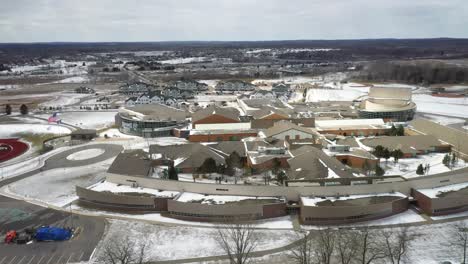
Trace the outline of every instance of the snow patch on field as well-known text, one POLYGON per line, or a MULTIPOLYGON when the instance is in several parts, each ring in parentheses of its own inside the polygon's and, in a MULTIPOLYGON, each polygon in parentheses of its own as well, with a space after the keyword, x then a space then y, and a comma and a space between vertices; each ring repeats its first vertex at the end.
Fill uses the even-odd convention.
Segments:
MULTIPOLYGON (((422 177, 416 174, 417 167, 421 164, 424 166, 430 163, 430 167, 428 175, 436 174, 450 171, 450 169, 443 164, 442 161, 446 153, 433 153, 425 155, 421 155, 415 158, 411 158, 399 159, 398 163, 394 163, 393 159, 389 159, 386 163, 383 159, 381 162, 381 166, 385 171, 385 175, 401 175, 407 178, 418 177, 422 177)), ((466 162, 461 159, 460 158, 458 162, 453 169, 460 169, 468 166, 466 162)))
MULTIPOLYGON (((114 125, 115 121, 115 116, 117 113, 117 111, 88 112, 86 111, 78 111, 76 112, 64 112, 58 113, 58 117, 62 120, 63 123, 70 124, 81 128, 90 129, 102 129, 114 125)), ((40 117, 47 118, 51 115, 41 115, 40 117)))
POLYGON ((435 115, 425 114, 424 117, 429 119, 432 121, 442 125, 447 125, 461 123, 465 122, 465 119, 450 117, 435 115))
MULTIPOLYGON (((141 240, 146 237, 148 248, 148 257, 147 261, 164 260, 173 260, 187 258, 204 257, 224 254, 217 241, 218 234, 217 229, 174 226, 164 226, 118 220, 110 220, 110 226, 102 241, 98 246, 96 252, 96 256, 102 253, 103 246, 111 241, 123 237, 121 230, 128 230, 127 234, 129 239, 137 241, 141 240)), ((275 248, 287 245, 296 239, 294 231, 276 230, 272 231, 268 230, 259 230, 254 232, 259 236, 259 242, 255 251, 275 248)))
POLYGON ((83 98, 88 96, 90 95, 85 94, 65 93, 60 93, 62 94, 54 95, 54 98, 46 102, 40 104, 39 106, 42 107, 63 107, 79 103, 81 98, 83 98))
POLYGON ((101 149, 87 149, 77 152, 73 153, 66 157, 67 160, 84 160, 94 158, 98 156, 99 156, 105 152, 105 150, 101 149))
POLYGON ((453 98, 435 97, 430 95, 424 94, 413 94, 413 100, 417 106, 417 110, 420 112, 459 117, 468 118, 468 98, 453 98))
POLYGON ((75 77, 70 77, 59 81, 53 82, 56 83, 87 83, 89 80, 90 79, 86 76, 73 76, 75 77))
POLYGON ((0 137, 6 138, 14 136, 20 134, 50 134, 61 135, 70 134, 71 130, 63 126, 56 125, 34 124, 2 124, 0 127, 0 137))

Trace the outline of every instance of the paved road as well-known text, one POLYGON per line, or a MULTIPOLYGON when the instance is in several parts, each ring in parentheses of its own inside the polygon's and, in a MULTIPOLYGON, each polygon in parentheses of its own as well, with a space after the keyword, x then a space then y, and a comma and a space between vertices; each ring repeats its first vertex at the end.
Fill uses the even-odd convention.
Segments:
MULTIPOLYGON (((94 249, 102 237, 105 227, 105 220, 100 217, 95 217, 78 215, 39 206, 22 201, 13 199, 0 195, 0 264, 63 264, 89 260, 92 254, 94 249), (79 234, 70 241, 60 242, 35 242, 29 245, 3 244, 3 236, 5 232, 12 229, 21 231, 26 228, 51 225, 65 227, 79 227, 79 234)), ((116 156, 123 149, 120 145, 106 144, 92 144, 71 149, 57 154, 46 160, 44 167, 0 182, 0 187, 34 175, 42 170, 46 170, 63 167, 68 167, 83 166, 103 161, 116 156), (106 151, 102 154, 92 159, 71 161, 65 158, 71 154, 80 151, 95 148, 99 148, 106 151)))
POLYGON ((4 186, 23 179, 31 176, 37 174, 42 171, 59 168, 84 166, 96 163, 115 157, 123 150, 122 146, 114 144, 92 144, 78 147, 68 150, 61 152, 50 157, 46 160, 44 166, 35 170, 13 177, 0 181, 0 187, 4 186), (82 160, 67 160, 66 158, 71 154, 81 151, 89 149, 96 149, 96 148, 104 150, 104 153, 96 157, 90 159, 82 160))

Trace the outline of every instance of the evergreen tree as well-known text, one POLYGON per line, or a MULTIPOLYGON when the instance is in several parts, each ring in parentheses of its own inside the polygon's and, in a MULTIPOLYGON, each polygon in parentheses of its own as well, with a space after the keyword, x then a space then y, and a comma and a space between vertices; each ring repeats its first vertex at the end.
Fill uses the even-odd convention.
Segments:
POLYGON ((10 105, 11 104, 7 104, 5 107, 5 111, 6 115, 11 115, 12 111, 12 109, 10 105))
POLYGON ((378 145, 374 148, 373 153, 380 161, 380 157, 381 158, 383 157, 384 147, 380 145, 378 145))
POLYGON ((419 175, 423 175, 425 170, 424 169, 424 168, 422 164, 418 164, 420 165, 417 167, 416 173, 419 175))
POLYGON ((390 130, 390 136, 396 136, 397 134, 397 130, 395 126, 394 125, 393 123, 390 130))
POLYGON ((386 162, 386 164, 391 155, 390 150, 387 148, 386 147, 383 151, 382 156, 385 160, 386 162))
POLYGON ((447 167, 450 168, 451 159, 449 154, 446 154, 443 159, 442 163, 447 167))
POLYGON ((276 181, 282 185, 284 184, 284 182, 287 178, 287 177, 286 173, 282 170, 280 170, 278 174, 276 176, 276 181))
POLYGON ((199 172, 204 173, 213 173, 217 171, 217 168, 216 161, 212 158, 211 157, 206 159, 205 160, 201 166, 200 165, 199 172))
POLYGON ((394 151, 393 149, 392 156, 394 159, 395 163, 398 163, 398 160, 403 157, 404 154, 403 153, 400 149, 395 149, 394 151))
POLYGON ((403 125, 400 124, 397 128, 396 131, 397 136, 404 136, 404 129, 403 125))
POLYGON ((23 103, 20 107, 20 113, 23 115, 27 115, 28 113, 28 107, 24 104, 23 103))
POLYGON ((451 164, 452 169, 457 163, 458 161, 458 159, 455 153, 452 153, 451 160, 450 162, 451 164))
POLYGON ((171 180, 178 180, 178 173, 176 169, 175 170, 174 166, 170 166, 168 172, 168 178, 171 180))
POLYGON ((273 164, 272 171, 274 175, 278 175, 279 172, 281 167, 281 162, 278 158, 274 158, 273 160, 273 164))
POLYGON ((385 173, 384 169, 379 166, 380 165, 376 165, 375 170, 375 176, 378 176, 379 177, 384 175, 385 173))

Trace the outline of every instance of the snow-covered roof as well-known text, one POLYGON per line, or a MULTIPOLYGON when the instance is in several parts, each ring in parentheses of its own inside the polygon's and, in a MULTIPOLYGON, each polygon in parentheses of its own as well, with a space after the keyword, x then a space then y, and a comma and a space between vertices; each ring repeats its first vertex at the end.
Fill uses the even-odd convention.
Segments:
POLYGON ((210 195, 197 193, 183 192, 176 200, 179 202, 193 203, 210 204, 223 204, 231 202, 239 202, 245 200, 280 200, 276 197, 264 197, 244 196, 222 195, 210 195))
POLYGON ((301 201, 304 206, 318 206, 317 204, 320 202, 328 201, 333 202, 338 201, 351 200, 363 198, 380 197, 388 196, 392 197, 400 197, 404 198, 408 196, 401 193, 397 192, 393 193, 382 193, 368 194, 354 195, 335 197, 337 196, 319 197, 309 197, 301 196, 301 201))
POLYGON ((158 197, 167 198, 171 198, 176 196, 180 193, 179 192, 171 191, 165 191, 154 189, 139 187, 134 187, 112 183, 112 182, 105 181, 94 185, 90 187, 91 190, 101 192, 106 192, 104 191, 115 193, 135 193, 150 194, 158 197))
POLYGON ((436 198, 440 195, 447 192, 454 192, 468 187, 468 182, 464 182, 466 183, 462 183, 438 187, 423 189, 417 189, 417 191, 431 198, 436 198))

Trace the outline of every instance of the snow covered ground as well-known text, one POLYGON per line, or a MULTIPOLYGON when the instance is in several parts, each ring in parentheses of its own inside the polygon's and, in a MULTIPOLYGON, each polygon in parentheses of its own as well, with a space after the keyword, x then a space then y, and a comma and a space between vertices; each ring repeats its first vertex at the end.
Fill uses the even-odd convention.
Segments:
POLYGON ((159 63, 166 64, 185 64, 197 62, 203 62, 209 60, 208 58, 204 57, 189 57, 187 58, 179 58, 171 59, 167 60, 159 61, 159 63))
POLYGON ((3 191, 24 197, 24 198, 38 201, 56 206, 63 206, 77 199, 75 188, 76 185, 86 187, 98 181, 102 178, 101 173, 106 171, 113 160, 113 158, 95 164, 79 167, 61 168, 43 171, 37 174, 19 181, 10 184, 2 189, 3 191))
POLYGON ((417 111, 427 113, 437 114, 458 117, 468 118, 468 98, 452 98, 436 97, 426 94, 413 94, 413 100, 417 106, 417 111))
POLYGON ((39 106, 42 107, 65 107, 70 105, 77 104, 81 101, 79 100, 88 96, 90 96, 86 94, 66 93, 62 93, 58 94, 54 94, 53 99, 50 100, 40 104, 39 106))
MULTIPOLYGON (((64 112, 58 113, 58 118, 62 120, 62 122, 80 127, 80 128, 91 129, 102 129, 114 125, 115 121, 115 116, 117 113, 117 111, 77 111, 75 112, 64 112)), ((39 117, 47 118, 51 115, 39 115, 39 117)))
MULTIPOLYGON (((418 177, 421 176, 416 174, 416 170, 419 164, 430 164, 430 167, 428 175, 446 172, 451 170, 442 163, 445 153, 432 153, 425 155, 421 155, 415 158, 411 158, 399 159, 398 163, 394 163, 392 158, 386 162, 382 158, 381 162, 381 166, 385 171, 385 175, 401 175, 407 178, 418 177)), ((468 166, 468 163, 460 159, 453 169, 459 169, 468 166)))
POLYGON ((442 116, 438 115, 424 114, 424 117, 431 120, 432 121, 438 123, 442 125, 447 125, 461 123, 465 122, 465 119, 459 118, 442 116))
POLYGON ((105 152, 105 151, 106 150, 94 148, 96 149, 88 149, 73 153, 66 157, 67 160, 84 160, 94 158, 98 156, 99 156, 105 152))
POLYGON ((86 76, 73 76, 75 77, 71 77, 67 78, 54 82, 55 83, 87 83, 89 80, 90 79, 86 76))
MULTIPOLYGON (((216 229, 206 228, 186 227, 180 226, 174 227, 148 224, 144 223, 118 220, 111 220, 108 230, 96 250, 96 257, 102 252, 102 246, 112 240, 118 239, 122 239, 122 230, 128 230, 128 238, 134 240, 141 240, 141 238, 146 238, 148 243, 148 260, 169 260, 220 255, 224 254, 217 241, 218 234, 216 229)), ((256 250, 265 250, 280 247, 288 244, 294 241, 296 237, 294 231, 280 230, 258 230, 254 232, 259 236, 259 242, 256 250)))
POLYGON ((71 133, 70 129, 63 126, 57 125, 33 124, 0 124, 0 137, 4 138, 13 137, 20 134, 48 134, 63 135, 71 133))

